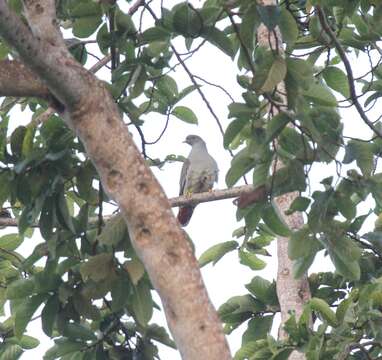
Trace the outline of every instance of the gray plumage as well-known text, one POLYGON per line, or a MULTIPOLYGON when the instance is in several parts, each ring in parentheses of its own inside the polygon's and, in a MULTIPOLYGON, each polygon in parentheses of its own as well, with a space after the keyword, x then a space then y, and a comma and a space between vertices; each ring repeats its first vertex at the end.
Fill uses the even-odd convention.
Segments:
MULTIPOLYGON (((214 182, 218 180, 218 167, 216 162, 207 151, 206 143, 198 135, 189 135, 184 142, 192 146, 191 152, 182 167, 180 179, 180 195, 185 195, 195 193, 205 192, 212 189, 214 182)), ((187 225, 191 217, 194 207, 195 206, 186 206, 179 209, 178 219, 182 226, 187 225)))

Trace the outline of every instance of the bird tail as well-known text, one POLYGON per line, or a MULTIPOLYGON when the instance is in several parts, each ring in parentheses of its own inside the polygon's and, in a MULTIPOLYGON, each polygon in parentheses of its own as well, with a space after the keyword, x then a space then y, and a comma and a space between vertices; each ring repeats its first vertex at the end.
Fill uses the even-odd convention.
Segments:
POLYGON ((194 209, 194 207, 192 206, 185 206, 180 208, 178 213, 177 218, 181 226, 187 226, 192 216, 194 209))

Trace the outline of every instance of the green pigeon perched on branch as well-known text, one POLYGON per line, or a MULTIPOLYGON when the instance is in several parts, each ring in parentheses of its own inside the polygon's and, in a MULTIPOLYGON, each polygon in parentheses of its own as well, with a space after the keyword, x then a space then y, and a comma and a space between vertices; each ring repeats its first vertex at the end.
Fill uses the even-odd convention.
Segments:
MULTIPOLYGON (((180 179, 180 195, 184 195, 188 196, 194 193, 199 193, 209 191, 213 188, 213 183, 218 181, 218 167, 216 162, 207 151, 206 144, 203 139, 196 135, 188 135, 184 142, 192 146, 191 152, 182 167, 180 179)), ((177 217, 179 222, 182 226, 186 226, 190 220, 196 205, 188 205, 180 207, 179 212, 177 217)))

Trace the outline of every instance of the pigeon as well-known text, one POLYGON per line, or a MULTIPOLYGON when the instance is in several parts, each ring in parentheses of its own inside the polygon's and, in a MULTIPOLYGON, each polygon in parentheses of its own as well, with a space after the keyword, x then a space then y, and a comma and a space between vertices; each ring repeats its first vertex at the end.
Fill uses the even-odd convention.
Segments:
MULTIPOLYGON (((188 196, 194 193, 206 192, 212 190, 214 183, 218 181, 218 167, 216 162, 207 150, 206 144, 202 138, 196 135, 188 135, 184 142, 191 145, 192 149, 188 157, 184 162, 181 172, 180 181, 180 195, 188 196)), ((177 219, 182 226, 187 226, 190 220, 196 205, 188 205, 180 207, 177 219)))

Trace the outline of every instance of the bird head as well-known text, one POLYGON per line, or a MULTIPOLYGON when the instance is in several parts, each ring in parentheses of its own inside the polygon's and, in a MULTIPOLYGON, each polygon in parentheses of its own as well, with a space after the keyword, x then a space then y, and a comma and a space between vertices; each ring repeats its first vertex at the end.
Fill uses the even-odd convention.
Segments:
POLYGON ((196 135, 188 135, 185 140, 184 143, 186 143, 192 146, 195 144, 200 143, 205 144, 204 140, 200 137, 196 135))

